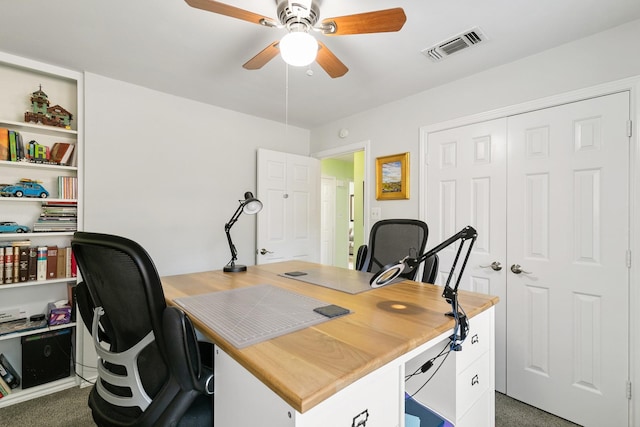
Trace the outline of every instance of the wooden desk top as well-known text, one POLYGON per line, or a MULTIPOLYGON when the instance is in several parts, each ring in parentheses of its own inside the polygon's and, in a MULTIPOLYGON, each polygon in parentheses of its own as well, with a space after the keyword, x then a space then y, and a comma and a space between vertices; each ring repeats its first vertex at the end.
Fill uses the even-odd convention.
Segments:
MULTIPOLYGON (((241 349, 236 348, 191 316, 194 325, 206 336, 299 412, 303 413, 357 380, 454 327, 454 320, 443 315, 451 309, 442 296, 442 287, 407 281, 354 295, 278 276, 287 271, 308 269, 319 265, 298 261, 283 262, 249 267, 247 272, 229 273, 214 271, 162 277, 162 282, 167 304, 175 305, 172 300, 181 297, 263 284, 273 285, 350 309, 352 314, 241 349)), ((482 294, 459 291, 459 302, 470 318, 496 304, 499 298, 482 294)))

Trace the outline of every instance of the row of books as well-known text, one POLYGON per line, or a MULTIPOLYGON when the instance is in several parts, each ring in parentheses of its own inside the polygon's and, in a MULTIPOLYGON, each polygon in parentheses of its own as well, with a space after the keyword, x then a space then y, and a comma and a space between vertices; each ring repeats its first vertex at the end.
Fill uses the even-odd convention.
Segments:
POLYGON ((45 146, 38 143, 34 139, 28 142, 24 142, 22 136, 19 132, 0 127, 0 160, 15 161, 25 161, 37 163, 44 163, 62 165, 72 165, 75 145, 71 143, 61 142, 54 143, 52 147, 45 146))
POLYGON ((12 390, 20 386, 20 377, 15 370, 4 354, 0 354, 0 398, 8 395, 12 393, 12 390))
POLYGON ((68 201, 43 201, 40 216, 34 224, 33 231, 36 232, 72 232, 77 230, 77 202, 68 201))
POLYGON ((77 177, 65 176, 58 176, 58 192, 59 198, 64 199, 78 199, 78 184, 77 177))
POLYGON ((73 278, 77 276, 77 268, 71 247, 45 246, 31 246, 29 241, 12 242, 11 246, 0 247, 0 284, 7 284, 24 282, 49 280, 59 278, 73 278))

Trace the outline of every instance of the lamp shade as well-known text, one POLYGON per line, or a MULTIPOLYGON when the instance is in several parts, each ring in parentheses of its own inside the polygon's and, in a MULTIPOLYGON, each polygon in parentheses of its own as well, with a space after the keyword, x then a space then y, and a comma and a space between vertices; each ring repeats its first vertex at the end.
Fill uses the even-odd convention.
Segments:
POLYGON ((241 203, 243 203, 243 213, 251 215, 256 214, 262 210, 263 205, 261 201, 254 197, 251 192, 245 192, 245 200, 241 203))
POLYGON ((288 64, 294 66, 306 66, 310 64, 316 59, 318 48, 317 40, 312 36, 306 32, 300 31, 295 32, 291 32, 286 35, 280 40, 279 47, 282 58, 288 64))

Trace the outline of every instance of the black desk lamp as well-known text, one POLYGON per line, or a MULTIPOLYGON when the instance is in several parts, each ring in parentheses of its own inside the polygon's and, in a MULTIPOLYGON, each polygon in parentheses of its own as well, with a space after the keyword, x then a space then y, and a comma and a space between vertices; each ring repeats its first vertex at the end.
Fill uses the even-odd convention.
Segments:
POLYGON ((468 322, 466 316, 459 306, 457 297, 459 285, 474 243, 477 237, 477 232, 472 226, 466 226, 457 233, 417 258, 411 258, 407 256, 395 264, 388 264, 372 277, 370 281, 370 285, 375 288, 389 284, 401 274, 406 268, 410 272, 429 257, 439 252, 450 245, 460 240, 461 244, 459 246, 446 282, 442 296, 452 307, 452 312, 446 314, 455 318, 456 324, 452 338, 451 349, 456 351, 461 349, 460 345, 465 338, 468 331, 468 322), (455 285, 452 289, 450 283, 455 271, 464 244, 466 240, 470 240, 464 260, 460 268, 455 285))
POLYGON ((253 215, 261 211, 263 204, 256 197, 255 199, 251 192, 245 192, 244 196, 244 200, 239 200, 240 204, 228 223, 225 224, 225 231, 230 249, 232 257, 228 264, 223 269, 224 272, 239 272, 246 271, 247 267, 244 265, 236 265, 235 262, 237 259, 237 252, 230 235, 230 230, 242 213, 253 215))

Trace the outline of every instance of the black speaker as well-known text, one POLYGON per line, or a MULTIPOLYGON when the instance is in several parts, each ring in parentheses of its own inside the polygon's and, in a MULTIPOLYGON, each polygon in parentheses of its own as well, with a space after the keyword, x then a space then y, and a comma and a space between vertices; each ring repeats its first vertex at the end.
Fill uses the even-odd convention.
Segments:
POLYGON ((39 334, 22 337, 22 388, 24 389, 68 377, 70 375, 71 363, 71 329, 63 329, 59 330, 47 332, 39 334))

